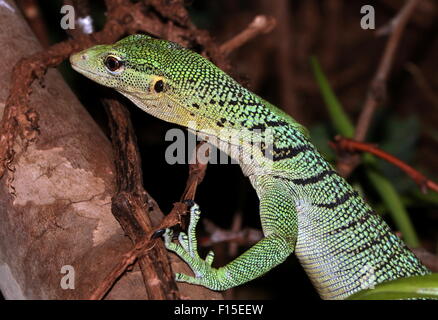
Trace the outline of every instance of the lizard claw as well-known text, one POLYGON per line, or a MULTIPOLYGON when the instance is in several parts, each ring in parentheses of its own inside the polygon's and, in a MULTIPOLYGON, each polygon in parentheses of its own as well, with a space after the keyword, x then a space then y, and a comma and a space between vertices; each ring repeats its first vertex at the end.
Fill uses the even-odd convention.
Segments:
POLYGON ((190 199, 185 200, 181 201, 189 207, 189 209, 195 205, 196 204, 194 200, 190 199))
POLYGON ((161 229, 157 230, 152 234, 151 239, 156 239, 160 237, 165 233, 166 229, 161 229))

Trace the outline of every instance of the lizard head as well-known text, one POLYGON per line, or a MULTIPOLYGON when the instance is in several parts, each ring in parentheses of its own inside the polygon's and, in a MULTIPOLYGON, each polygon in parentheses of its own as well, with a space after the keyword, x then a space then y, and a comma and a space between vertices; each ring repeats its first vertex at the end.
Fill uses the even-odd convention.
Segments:
POLYGON ((243 87, 212 63, 200 55, 173 42, 157 39, 144 35, 131 35, 111 45, 98 45, 72 55, 70 59, 72 67, 81 74, 102 85, 113 88, 128 98, 144 111, 165 121, 175 123, 209 135, 218 136, 218 131, 225 130, 225 136, 221 136, 221 140, 229 140, 241 136, 248 140, 254 136, 258 139, 265 137, 260 133, 258 137, 256 131, 264 131, 268 126, 275 127, 289 125, 304 133, 304 129, 286 114, 243 87))
POLYGON ((228 81, 235 82, 205 58, 173 42, 157 39, 144 35, 131 35, 111 45, 98 45, 72 55, 70 61, 73 69, 102 85, 113 88, 129 98, 140 108, 153 115, 166 121, 186 125, 188 121, 199 120, 200 109, 207 104, 207 97, 203 96, 201 88, 207 89, 208 84, 214 84, 218 76, 228 81))

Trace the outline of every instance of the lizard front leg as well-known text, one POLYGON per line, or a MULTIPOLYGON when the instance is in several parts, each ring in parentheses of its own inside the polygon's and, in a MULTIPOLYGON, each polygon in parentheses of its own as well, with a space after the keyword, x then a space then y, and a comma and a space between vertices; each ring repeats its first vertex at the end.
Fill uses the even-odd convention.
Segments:
POLYGON ((180 233, 177 243, 172 242, 172 233, 169 228, 164 235, 166 247, 181 257, 190 267, 196 276, 194 277, 183 274, 176 274, 175 280, 204 286, 213 290, 223 290, 243 284, 262 275, 281 263, 294 251, 297 235, 297 218, 294 203, 285 185, 273 178, 271 180, 260 193, 260 213, 265 237, 247 251, 225 266, 220 268, 215 268, 211 266, 214 256, 211 250, 204 261, 197 253, 197 243, 195 233, 195 229, 200 216, 199 208, 196 204, 192 206, 188 234, 180 233))

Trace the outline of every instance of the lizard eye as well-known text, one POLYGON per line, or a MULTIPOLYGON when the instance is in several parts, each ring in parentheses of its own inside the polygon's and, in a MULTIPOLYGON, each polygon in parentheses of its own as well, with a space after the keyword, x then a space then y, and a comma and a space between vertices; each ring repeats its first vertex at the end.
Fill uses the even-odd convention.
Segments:
POLYGON ((159 80, 155 82, 154 87, 154 91, 157 93, 159 93, 163 91, 164 89, 164 84, 162 80, 159 80))
POLYGON ((113 56, 109 56, 105 59, 104 63, 107 69, 111 72, 122 71, 122 68, 124 65, 123 61, 122 61, 117 58, 113 56))

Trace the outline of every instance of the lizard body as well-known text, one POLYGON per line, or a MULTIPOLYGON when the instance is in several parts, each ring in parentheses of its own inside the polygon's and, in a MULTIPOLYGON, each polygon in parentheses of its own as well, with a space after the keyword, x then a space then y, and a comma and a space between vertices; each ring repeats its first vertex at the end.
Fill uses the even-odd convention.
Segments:
POLYGON ((205 286, 214 290, 224 290, 241 284, 260 276, 282 262, 294 251, 320 296, 325 299, 342 299, 369 286, 402 277, 426 274, 430 272, 358 194, 323 158, 310 141, 305 129, 285 113, 240 85, 233 79, 200 55, 169 41, 154 39, 144 35, 132 35, 112 45, 96 46, 71 56, 70 60, 73 68, 94 81, 117 90, 146 112, 165 121, 188 127, 195 121, 197 131, 218 139, 208 139, 211 143, 233 157, 244 157, 253 151, 253 161, 239 161, 243 171, 249 178, 260 200, 260 214, 264 238, 240 256, 225 266, 218 268, 211 267, 213 252, 209 253, 204 261, 197 253, 195 229, 200 213, 196 204, 192 207, 188 234, 180 233, 178 244, 171 241, 171 231, 166 231, 165 242, 167 248, 175 252, 186 261, 195 273, 195 277, 182 274, 175 275, 177 280, 205 286), (232 143, 232 135, 221 135, 214 133, 224 129, 240 133, 239 147, 240 153, 234 154, 223 142, 232 143), (264 142, 269 135, 273 145, 264 142), (257 146, 254 153, 254 136, 257 146))

